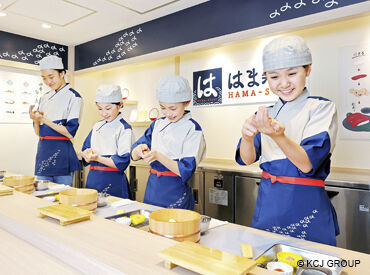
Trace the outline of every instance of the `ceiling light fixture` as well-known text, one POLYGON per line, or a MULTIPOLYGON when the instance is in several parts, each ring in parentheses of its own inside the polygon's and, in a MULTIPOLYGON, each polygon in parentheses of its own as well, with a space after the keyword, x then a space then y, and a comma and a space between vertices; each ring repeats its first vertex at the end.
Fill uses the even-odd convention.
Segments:
POLYGON ((8 16, 7 15, 7 14, 3 12, 0 12, 0 17, 8 16))
POLYGON ((40 26, 42 26, 42 28, 49 29, 51 28, 51 25, 49 24, 44 23, 40 26))

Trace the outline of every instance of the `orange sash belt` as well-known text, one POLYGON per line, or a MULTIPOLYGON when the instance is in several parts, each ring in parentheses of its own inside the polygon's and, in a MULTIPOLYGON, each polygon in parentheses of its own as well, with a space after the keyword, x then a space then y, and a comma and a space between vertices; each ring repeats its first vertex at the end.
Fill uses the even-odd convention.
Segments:
POLYGON ((179 176, 171 171, 165 171, 161 172, 154 169, 150 169, 150 173, 155 174, 158 176, 156 177, 167 176, 177 177, 179 176))
POLYGON ((107 171, 120 171, 116 168, 110 167, 97 166, 94 166, 90 165, 90 170, 94 170, 107 171))
POLYGON ((325 183, 323 180, 306 178, 291 177, 281 176, 274 176, 264 171, 262 173, 262 177, 266 179, 270 179, 271 181, 271 183, 275 183, 277 181, 283 183, 295 184, 300 185, 317 186, 321 187, 325 187, 325 183))
POLYGON ((48 139, 49 140, 71 140, 67 137, 55 136, 46 136, 42 137, 39 137, 40 140, 48 139))

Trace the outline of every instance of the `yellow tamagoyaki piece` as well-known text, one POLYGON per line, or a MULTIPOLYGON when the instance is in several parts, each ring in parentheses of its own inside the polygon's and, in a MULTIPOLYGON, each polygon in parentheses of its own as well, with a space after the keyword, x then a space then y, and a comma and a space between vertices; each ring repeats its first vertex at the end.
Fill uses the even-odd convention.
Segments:
POLYGON ((242 251, 242 253, 243 257, 252 258, 253 256, 253 251, 251 246, 247 244, 240 244, 242 251))

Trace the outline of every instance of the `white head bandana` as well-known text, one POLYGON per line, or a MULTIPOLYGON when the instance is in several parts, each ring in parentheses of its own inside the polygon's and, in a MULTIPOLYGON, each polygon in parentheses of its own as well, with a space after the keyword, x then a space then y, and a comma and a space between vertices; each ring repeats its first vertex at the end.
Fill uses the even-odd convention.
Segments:
POLYGON ((118 103, 122 101, 122 97, 121 90, 120 86, 116 85, 107 84, 103 84, 98 87, 97 92, 95 98, 95 102, 102 103, 118 103))
POLYGON ((266 72, 284 68, 289 68, 307 65, 312 63, 312 57, 309 49, 305 41, 302 37, 296 36, 290 35, 292 36, 287 36, 276 38, 266 45, 263 51, 263 71, 266 72))
POLYGON ((49 55, 51 56, 47 56, 40 60, 39 64, 40 66, 40 70, 55 69, 55 70, 64 69, 63 63, 61 58, 58 57, 53 55, 49 55))
POLYGON ((191 100, 191 89, 188 80, 180 76, 170 75, 171 76, 166 76, 160 79, 157 90, 157 98, 160 102, 171 103, 185 102, 191 100))

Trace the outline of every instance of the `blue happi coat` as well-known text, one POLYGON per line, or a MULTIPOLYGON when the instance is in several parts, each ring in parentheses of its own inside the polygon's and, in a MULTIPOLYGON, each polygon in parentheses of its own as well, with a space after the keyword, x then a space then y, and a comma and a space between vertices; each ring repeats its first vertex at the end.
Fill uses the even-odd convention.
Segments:
MULTIPOLYGON (((70 140, 46 139, 42 139, 45 137, 64 137, 63 135, 57 132, 45 124, 41 124, 39 132, 40 139, 38 145, 35 166, 35 175, 40 176, 59 176, 68 175, 73 171, 81 169, 76 153, 70 140)), ((79 126, 79 122, 83 103, 81 96, 67 84, 58 91, 52 90, 41 97, 38 110, 44 113, 44 117, 57 124, 65 126, 69 133, 74 137, 79 126)))
MULTIPOLYGON (((130 162, 130 150, 132 143, 132 127, 119 115, 113 121, 109 122, 102 120, 95 124, 84 142, 82 150, 90 148, 99 155, 111 158, 119 171, 93 169, 89 171, 86 184, 86 188, 92 188, 98 190, 99 193, 106 188, 109 188, 105 191, 111 195, 123 198, 131 198, 131 191, 125 172, 130 162)), ((90 167, 108 167, 99 162, 93 161, 90 163, 84 162, 85 166, 90 165, 90 167)))
MULTIPOLYGON (((299 178, 325 180, 330 172, 330 158, 334 148, 337 130, 337 117, 334 103, 324 98, 310 96, 306 88, 299 97, 291 102, 285 102, 280 99, 272 106, 268 108, 269 116, 274 118, 285 126, 285 135, 298 144, 305 150, 312 165, 312 170, 306 174, 300 171, 284 154, 279 147, 268 135, 257 133, 254 139, 254 145, 256 153, 256 161, 260 159, 260 168, 271 175, 299 178)), ((293 184, 280 181, 272 182, 270 178, 261 178, 252 223, 253 227, 276 233, 327 244, 335 245, 339 230, 335 211, 328 197, 324 187, 293 184)), ((240 139, 236 152, 236 161, 241 165, 245 165, 240 156, 240 139)))
MULTIPOLYGON (((188 182, 195 171, 197 165, 201 160, 205 154, 205 142, 202 130, 198 123, 192 119, 189 111, 186 111, 183 117, 177 122, 170 122, 167 118, 163 117, 153 122, 143 135, 132 147, 133 150, 138 144, 147 144, 150 149, 160 152, 169 158, 177 162, 181 176, 176 177, 163 175, 158 177, 156 174, 151 173, 148 180, 144 198, 144 202, 150 204, 170 208, 194 209, 194 200, 191 188, 188 182)), ((150 167, 160 172, 169 171, 169 169, 157 161, 150 162, 150 167)))

